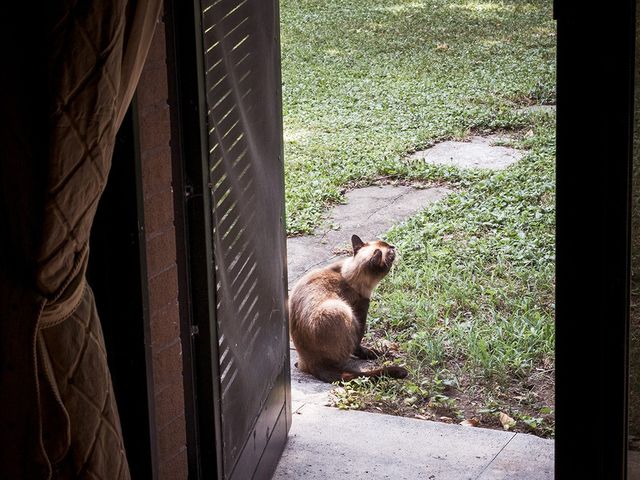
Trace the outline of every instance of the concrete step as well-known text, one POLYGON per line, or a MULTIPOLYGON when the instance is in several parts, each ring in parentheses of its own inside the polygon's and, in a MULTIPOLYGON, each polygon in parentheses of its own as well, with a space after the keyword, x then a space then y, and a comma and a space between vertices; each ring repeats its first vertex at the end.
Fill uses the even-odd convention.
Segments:
POLYGON ((554 441, 525 434, 447 424, 358 411, 345 411, 312 403, 305 403, 293 414, 293 422, 287 445, 273 478, 277 480, 288 479, 323 480, 343 479, 444 480, 499 480, 551 480, 554 476, 554 441))

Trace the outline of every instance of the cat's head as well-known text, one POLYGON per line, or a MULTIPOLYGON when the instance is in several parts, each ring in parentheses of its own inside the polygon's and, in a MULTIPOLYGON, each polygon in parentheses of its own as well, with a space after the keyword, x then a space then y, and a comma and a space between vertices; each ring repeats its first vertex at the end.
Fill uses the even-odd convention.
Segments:
POLYGON ((353 235, 351 239, 353 250, 353 260, 361 272, 372 276, 379 280, 389 272, 396 257, 396 250, 394 246, 380 240, 363 242, 358 235, 353 235))

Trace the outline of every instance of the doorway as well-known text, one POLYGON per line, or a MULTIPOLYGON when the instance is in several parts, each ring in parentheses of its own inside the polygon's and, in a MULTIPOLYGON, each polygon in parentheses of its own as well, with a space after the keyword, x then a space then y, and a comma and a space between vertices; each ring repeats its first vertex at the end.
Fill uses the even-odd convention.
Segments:
POLYGON ((380 236, 397 246, 402 258, 373 294, 369 320, 368 346, 386 352, 380 361, 408 366, 411 375, 406 381, 354 382, 341 390, 334 404, 341 408, 382 412, 454 424, 466 424, 554 438, 555 188, 556 29, 551 1, 493 1, 455 0, 322 2, 283 0, 281 4, 286 195, 290 284, 311 269, 349 255, 351 234, 370 240, 380 236))

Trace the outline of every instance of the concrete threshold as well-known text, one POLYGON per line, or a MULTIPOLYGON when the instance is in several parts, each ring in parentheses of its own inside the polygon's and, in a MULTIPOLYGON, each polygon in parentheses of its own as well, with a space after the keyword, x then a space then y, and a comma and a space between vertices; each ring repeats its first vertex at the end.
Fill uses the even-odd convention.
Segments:
POLYGON ((333 387, 299 371, 294 365, 297 360, 296 350, 292 347, 291 354, 293 421, 287 445, 273 478, 278 479, 332 480, 336 479, 453 480, 552 480, 554 476, 554 441, 526 434, 448 424, 360 411, 344 411, 328 406, 330 392, 333 387))
POLYGON ((503 479, 550 480, 554 478, 553 457, 554 441, 525 434, 454 425, 359 411, 346 411, 306 402, 295 411, 287 445, 274 475, 273 479, 303 479, 307 480, 358 479, 492 480, 503 479))

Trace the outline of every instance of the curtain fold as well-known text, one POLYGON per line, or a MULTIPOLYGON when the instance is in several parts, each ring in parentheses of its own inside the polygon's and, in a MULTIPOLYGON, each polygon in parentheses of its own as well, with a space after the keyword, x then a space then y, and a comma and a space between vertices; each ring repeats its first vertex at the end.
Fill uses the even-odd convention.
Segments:
POLYGON ((50 2, 40 16, 26 10, 6 15, 14 22, 6 41, 16 42, 15 51, 7 53, 7 81, 0 98, 3 102, 0 173, 0 380, 0 475, 3 479, 95 478, 100 479, 127 479, 129 475, 99 319, 92 293, 85 279, 90 231, 97 205, 106 184, 117 131, 135 90, 161 9, 161 0, 95 2, 59 1, 50 2))

